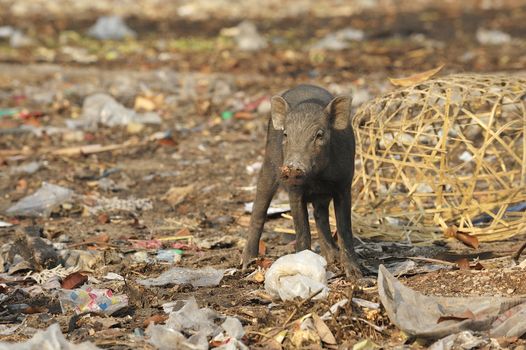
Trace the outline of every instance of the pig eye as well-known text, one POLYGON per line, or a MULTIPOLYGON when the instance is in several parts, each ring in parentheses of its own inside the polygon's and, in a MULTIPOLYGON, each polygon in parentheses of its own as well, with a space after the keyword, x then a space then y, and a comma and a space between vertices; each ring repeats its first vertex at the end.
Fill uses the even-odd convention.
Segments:
POLYGON ((317 131, 316 135, 316 139, 318 139, 318 140, 323 138, 324 133, 323 130, 318 130, 320 131, 317 131))
POLYGON ((283 133, 283 137, 286 138, 287 138, 287 132, 284 131, 283 133))

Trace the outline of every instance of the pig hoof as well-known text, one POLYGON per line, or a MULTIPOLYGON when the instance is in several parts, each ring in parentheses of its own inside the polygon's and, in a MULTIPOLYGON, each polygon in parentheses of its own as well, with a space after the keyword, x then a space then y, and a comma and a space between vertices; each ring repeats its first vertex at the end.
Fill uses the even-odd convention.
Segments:
POLYGON ((322 254, 325 258, 328 264, 331 265, 337 262, 339 258, 339 252, 338 248, 327 248, 323 249, 322 247, 322 254))
POLYGON ((359 279, 363 277, 363 274, 360 268, 355 264, 354 264, 351 266, 348 265, 350 264, 344 264, 344 267, 347 278, 352 279, 359 279))
POLYGON ((251 254, 243 253, 241 263, 242 267, 242 271, 246 271, 249 265, 251 265, 255 260, 256 256, 252 256, 251 254))
POLYGON ((363 277, 363 274, 359 265, 356 261, 356 257, 354 256, 350 257, 346 255, 345 255, 341 257, 343 258, 343 259, 342 263, 347 277, 351 279, 359 279, 363 277))

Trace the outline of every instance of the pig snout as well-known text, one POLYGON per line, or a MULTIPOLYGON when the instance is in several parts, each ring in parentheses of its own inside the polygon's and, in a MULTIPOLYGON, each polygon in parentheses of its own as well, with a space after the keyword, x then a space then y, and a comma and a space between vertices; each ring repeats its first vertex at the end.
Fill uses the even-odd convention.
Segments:
POLYGON ((305 170, 301 167, 300 166, 291 164, 292 165, 285 165, 281 167, 281 178, 287 183, 291 185, 300 185, 304 183, 306 175, 305 170))

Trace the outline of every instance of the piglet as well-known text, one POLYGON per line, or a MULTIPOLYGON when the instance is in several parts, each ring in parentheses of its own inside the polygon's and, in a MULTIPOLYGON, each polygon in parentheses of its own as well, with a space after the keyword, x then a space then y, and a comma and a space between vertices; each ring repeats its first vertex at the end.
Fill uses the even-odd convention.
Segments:
POLYGON ((348 277, 360 277, 361 273, 354 251, 351 222, 351 185, 354 172, 355 142, 350 119, 351 96, 341 96, 335 97, 325 89, 312 85, 300 85, 271 98, 271 117, 268 124, 268 128, 264 162, 258 178, 256 199, 253 208, 247 242, 242 255, 243 269, 257 256, 259 243, 270 203, 280 184, 288 190, 296 237, 296 252, 311 248, 311 236, 308 218, 307 204, 312 203, 314 210, 314 216, 323 254, 329 262, 333 262, 339 258, 348 277), (329 224, 329 204, 332 199, 334 203, 339 245, 334 241, 329 224))

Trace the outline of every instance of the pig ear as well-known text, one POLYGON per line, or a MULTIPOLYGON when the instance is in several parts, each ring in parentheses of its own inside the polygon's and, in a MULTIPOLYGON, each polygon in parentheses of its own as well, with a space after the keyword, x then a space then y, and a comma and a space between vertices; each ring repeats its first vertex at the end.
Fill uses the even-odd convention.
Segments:
POLYGON ((346 129, 350 121, 350 117, 352 97, 350 96, 338 96, 333 99, 327 106, 325 110, 327 114, 330 119, 330 122, 334 129, 341 130, 346 129))
POLYGON ((289 108, 288 104, 284 98, 278 95, 271 97, 271 116, 274 129, 280 130, 284 129, 285 118, 288 112, 289 108))

